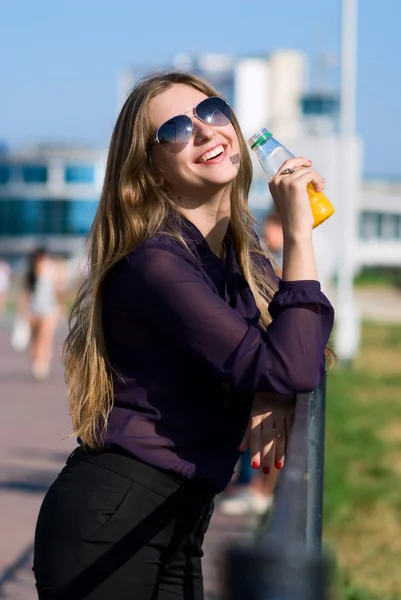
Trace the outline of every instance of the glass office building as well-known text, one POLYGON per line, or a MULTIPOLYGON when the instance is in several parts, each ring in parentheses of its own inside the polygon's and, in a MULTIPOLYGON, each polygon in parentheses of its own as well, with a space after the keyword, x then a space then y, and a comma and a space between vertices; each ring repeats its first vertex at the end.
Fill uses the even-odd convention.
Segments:
POLYGON ((44 243, 52 250, 67 255, 79 255, 83 250, 97 207, 104 175, 106 152, 87 148, 37 147, 35 148, 9 152, 5 151, 0 154, 0 253, 12 259, 27 252, 39 243, 44 243))

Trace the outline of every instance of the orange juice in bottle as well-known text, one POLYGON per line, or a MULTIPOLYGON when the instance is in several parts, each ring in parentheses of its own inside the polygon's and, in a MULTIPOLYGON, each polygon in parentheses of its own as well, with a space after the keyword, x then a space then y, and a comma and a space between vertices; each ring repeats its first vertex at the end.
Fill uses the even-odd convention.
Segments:
MULTIPOLYGON (((295 156, 292 153, 275 139, 272 134, 264 128, 253 135, 248 141, 251 150, 255 151, 258 157, 260 163, 264 171, 269 178, 273 177, 277 172, 285 161, 295 156)), ((323 192, 316 192, 312 183, 308 183, 307 189, 314 221, 313 229, 318 226, 334 214, 335 210, 333 205, 328 199, 323 192)))

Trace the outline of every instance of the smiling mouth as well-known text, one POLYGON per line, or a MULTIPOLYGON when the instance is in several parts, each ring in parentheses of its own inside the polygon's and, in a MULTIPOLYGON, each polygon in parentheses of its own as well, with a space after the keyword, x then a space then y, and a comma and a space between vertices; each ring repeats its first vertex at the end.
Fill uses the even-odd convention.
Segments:
POLYGON ((205 163, 219 157, 224 153, 225 149, 223 145, 219 145, 214 148, 208 152, 204 153, 196 162, 201 163, 205 163))

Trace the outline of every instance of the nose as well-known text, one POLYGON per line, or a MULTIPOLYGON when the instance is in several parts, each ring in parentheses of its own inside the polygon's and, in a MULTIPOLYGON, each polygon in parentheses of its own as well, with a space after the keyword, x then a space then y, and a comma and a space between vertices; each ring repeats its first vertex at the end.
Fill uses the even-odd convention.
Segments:
POLYGON ((213 127, 209 124, 201 120, 196 116, 193 121, 194 132, 195 136, 195 142, 202 143, 202 142, 211 140, 215 136, 215 131, 213 127))

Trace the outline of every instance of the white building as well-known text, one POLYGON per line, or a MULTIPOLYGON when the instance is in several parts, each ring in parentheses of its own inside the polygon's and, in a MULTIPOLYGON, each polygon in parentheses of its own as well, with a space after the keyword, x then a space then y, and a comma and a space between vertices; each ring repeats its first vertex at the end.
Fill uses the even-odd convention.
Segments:
POLYGON ((359 233, 356 248, 356 265, 358 269, 364 266, 384 266, 401 267, 401 181, 393 183, 379 180, 373 181, 363 181, 361 187, 361 198, 359 216, 359 233))

